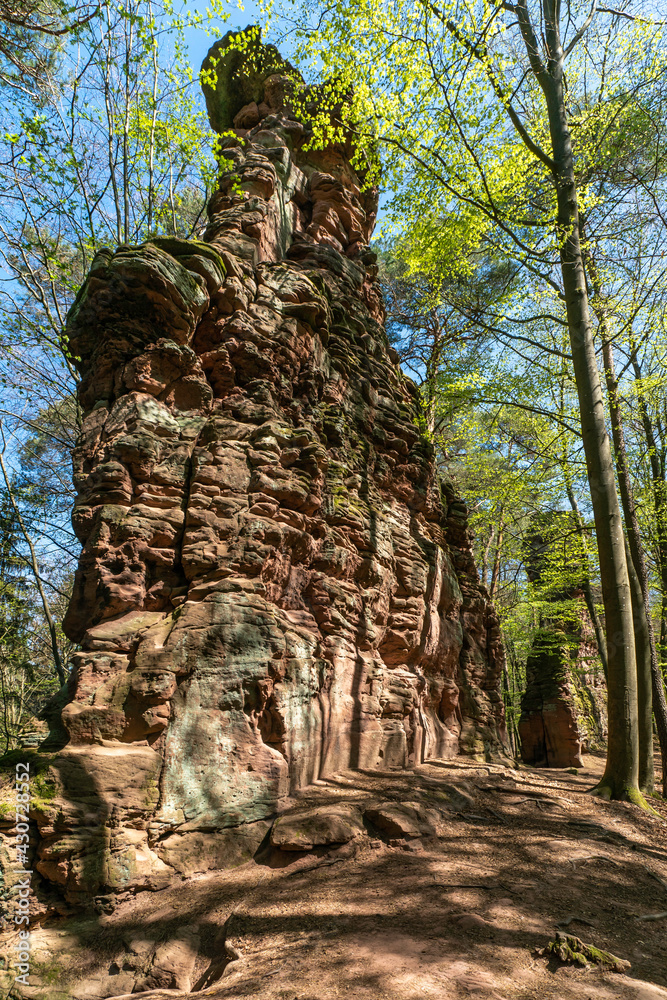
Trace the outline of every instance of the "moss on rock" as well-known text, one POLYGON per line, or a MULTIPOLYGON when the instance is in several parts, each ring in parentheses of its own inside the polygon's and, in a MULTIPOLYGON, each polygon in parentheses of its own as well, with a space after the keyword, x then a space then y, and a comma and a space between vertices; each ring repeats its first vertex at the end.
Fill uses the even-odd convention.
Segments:
POLYGON ((549 942, 545 948, 538 951, 542 955, 552 955, 564 963, 586 966, 594 964, 610 971, 624 973, 631 967, 631 963, 599 948, 585 943, 578 937, 561 932, 557 932, 555 940, 549 942))

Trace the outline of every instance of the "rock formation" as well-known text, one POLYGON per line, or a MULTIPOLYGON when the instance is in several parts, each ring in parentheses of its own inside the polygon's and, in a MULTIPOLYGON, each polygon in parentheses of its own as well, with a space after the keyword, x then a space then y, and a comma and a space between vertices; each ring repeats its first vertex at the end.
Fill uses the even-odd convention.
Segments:
POLYGON ((527 662, 527 688, 522 699, 519 726, 522 760, 529 765, 559 768, 582 766, 581 752, 602 747, 606 734, 606 690, 591 627, 582 608, 582 617, 579 630, 564 629, 561 622, 544 623, 534 640, 527 662))
POLYGON ((526 664, 526 690, 522 698, 519 730, 522 760, 529 765, 559 768, 582 766, 581 752, 601 747, 607 735, 606 688, 592 624, 586 609, 581 588, 582 572, 581 552, 570 542, 576 535, 575 525, 566 511, 541 515, 541 522, 529 538, 526 565, 529 582, 541 588, 542 595, 549 598, 541 615, 540 628, 535 636, 526 664), (556 573, 549 576, 555 565, 556 573))
POLYGON ((172 874, 221 867, 252 855, 289 793, 338 769, 404 767, 431 757, 496 753, 505 741, 499 688, 502 652, 497 618, 477 580, 463 502, 436 471, 433 448, 420 429, 418 394, 386 342, 374 254, 368 249, 378 198, 352 166, 348 141, 308 150, 307 111, 323 100, 320 89, 305 87, 278 54, 252 34, 244 56, 226 39, 214 46, 205 65, 218 81, 205 89, 211 118, 227 161, 209 206, 209 224, 201 242, 165 238, 99 253, 69 315, 67 335, 81 373, 80 404, 86 416, 75 456, 76 506, 72 521, 83 546, 66 631, 78 644, 62 717, 68 743, 52 760, 56 796, 38 812, 41 839, 35 868, 73 901, 131 886, 155 885, 172 874))

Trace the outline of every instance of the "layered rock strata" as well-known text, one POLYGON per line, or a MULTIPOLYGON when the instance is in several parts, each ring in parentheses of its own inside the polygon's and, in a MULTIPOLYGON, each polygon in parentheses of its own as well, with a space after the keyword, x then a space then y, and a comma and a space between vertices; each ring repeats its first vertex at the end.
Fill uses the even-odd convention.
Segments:
POLYGON ((74 901, 131 886, 155 884, 172 873, 220 867, 250 856, 292 791, 341 768, 400 767, 461 752, 490 755, 502 749, 504 734, 500 682, 502 650, 497 618, 477 580, 464 506, 449 483, 438 479, 433 449, 421 430, 417 390, 401 373, 385 337, 375 257, 368 247, 378 200, 351 164, 353 149, 342 141, 314 151, 306 111, 322 100, 319 89, 306 89, 286 63, 252 36, 243 56, 228 37, 209 54, 207 101, 227 162, 209 206, 209 223, 201 241, 162 239, 99 253, 68 318, 68 337, 81 372, 80 403, 86 417, 75 457, 76 507, 72 521, 83 548, 65 629, 78 644, 62 717, 68 742, 52 763, 57 795, 37 816, 42 834, 35 867, 74 901))
MULTIPOLYGON (((526 764, 558 768, 582 766, 582 752, 602 747, 607 734, 606 687, 592 622, 587 610, 582 583, 588 573, 586 556, 578 525, 569 511, 548 511, 535 516, 525 544, 524 561, 529 584, 535 588, 534 596, 542 601, 540 628, 534 638, 526 666, 526 689, 522 698, 519 731, 522 759, 526 764)), ((589 588, 588 601, 594 600, 589 588)))
POLYGON ((591 624, 582 606, 579 623, 545 621, 533 642, 527 661, 527 687, 522 699, 519 726, 522 760, 528 765, 558 768, 583 766, 582 753, 603 747, 607 734, 606 687, 591 624))

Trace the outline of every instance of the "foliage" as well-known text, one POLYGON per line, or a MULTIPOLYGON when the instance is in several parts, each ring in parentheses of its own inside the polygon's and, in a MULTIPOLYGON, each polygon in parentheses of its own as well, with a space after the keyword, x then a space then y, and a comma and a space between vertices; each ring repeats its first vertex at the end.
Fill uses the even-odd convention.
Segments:
POLYGON ((94 16, 97 5, 85 2, 79 5, 72 5, 61 0, 0 0, 0 83, 39 101, 41 91, 54 71, 64 38, 78 29, 94 16))
POLYGON ((562 333, 544 328, 526 356, 523 343, 498 338, 495 318, 505 295, 511 296, 515 272, 478 254, 470 278, 436 283, 424 274, 411 275, 400 255, 400 242, 380 243, 381 278, 388 307, 388 332, 404 364, 421 386, 425 409, 433 408, 432 433, 442 464, 466 500, 481 580, 492 596, 501 617, 507 661, 503 684, 508 730, 517 753, 520 703, 526 680, 526 662, 537 634, 547 620, 568 626, 578 647, 577 627, 582 617, 582 584, 591 584, 593 605, 599 610, 600 598, 594 536, 590 523, 581 535, 568 500, 568 489, 585 498, 585 470, 579 454, 577 401, 570 375, 555 347, 562 344, 562 333), (540 567, 536 572, 534 548, 540 534, 540 567))
POLYGON ((35 717, 46 701, 58 688, 57 678, 54 671, 49 639, 40 603, 32 582, 30 572, 21 556, 21 541, 10 501, 4 492, 0 497, 0 687, 2 710, 2 730, 0 737, 5 751, 16 744, 21 745, 24 734, 35 728, 35 717))

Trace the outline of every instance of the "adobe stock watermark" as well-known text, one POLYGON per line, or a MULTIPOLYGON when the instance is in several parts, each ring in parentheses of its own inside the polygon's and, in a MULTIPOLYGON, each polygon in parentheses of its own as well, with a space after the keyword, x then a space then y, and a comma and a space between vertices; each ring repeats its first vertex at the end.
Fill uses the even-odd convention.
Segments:
POLYGON ((15 800, 16 804, 15 841, 15 866, 14 873, 22 876, 14 887, 17 892, 17 905, 14 917, 14 922, 18 929, 18 940, 14 946, 14 963, 18 972, 14 980, 28 987, 30 967, 30 879, 33 871, 28 868, 30 788, 30 763, 17 763, 15 774, 15 800))

